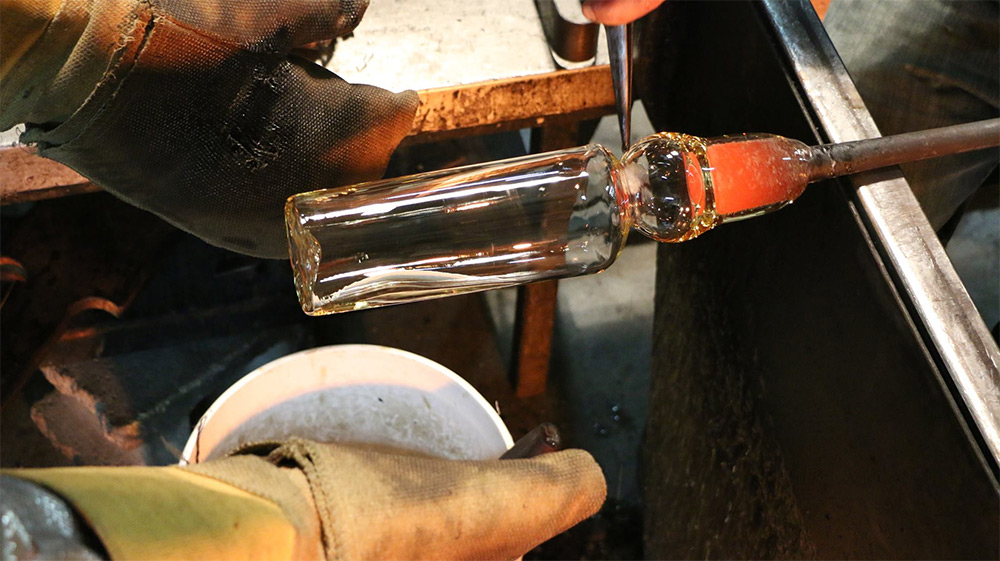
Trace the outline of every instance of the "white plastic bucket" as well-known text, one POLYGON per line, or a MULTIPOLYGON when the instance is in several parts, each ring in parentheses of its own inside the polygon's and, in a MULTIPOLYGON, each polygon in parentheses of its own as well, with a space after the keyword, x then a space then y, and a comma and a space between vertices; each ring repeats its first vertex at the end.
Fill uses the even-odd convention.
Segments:
POLYGON ((372 443, 448 459, 495 459, 512 446, 512 437, 497 413, 471 385, 453 372, 426 358, 402 350, 370 345, 340 345, 302 351, 271 362, 246 375, 217 399, 201 418, 183 450, 181 464, 194 463, 220 457, 246 443, 283 439, 294 436, 324 442, 372 443))

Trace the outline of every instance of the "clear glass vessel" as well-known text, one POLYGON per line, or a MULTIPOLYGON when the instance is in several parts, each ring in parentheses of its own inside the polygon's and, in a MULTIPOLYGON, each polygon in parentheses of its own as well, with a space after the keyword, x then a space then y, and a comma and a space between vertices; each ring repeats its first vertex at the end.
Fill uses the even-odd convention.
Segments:
POLYGON ((657 241, 676 242, 691 239, 723 222, 760 214, 783 206, 800 194, 810 178, 810 149, 802 143, 775 136, 735 136, 709 140, 665 132, 637 142, 619 161, 600 144, 292 196, 286 206, 289 246, 296 287, 304 311, 315 316, 599 272, 614 263, 632 226, 657 241))

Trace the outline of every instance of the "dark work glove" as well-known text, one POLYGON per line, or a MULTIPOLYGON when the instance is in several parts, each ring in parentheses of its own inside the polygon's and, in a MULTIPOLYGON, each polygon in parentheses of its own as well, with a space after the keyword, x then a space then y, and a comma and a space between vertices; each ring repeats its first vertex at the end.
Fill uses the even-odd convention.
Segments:
POLYGON ((392 151, 410 128, 418 100, 413 91, 396 94, 375 87, 349 84, 325 69, 287 54, 292 48, 346 34, 357 25, 368 3, 364 0, 65 0, 52 23, 9 73, 0 113, 0 125, 28 124, 21 140, 38 145, 41 155, 66 164, 110 192, 218 246, 254 256, 280 258, 288 256, 282 216, 285 198, 298 192, 350 184, 380 177, 392 151), (79 38, 67 46, 66 33, 79 38))

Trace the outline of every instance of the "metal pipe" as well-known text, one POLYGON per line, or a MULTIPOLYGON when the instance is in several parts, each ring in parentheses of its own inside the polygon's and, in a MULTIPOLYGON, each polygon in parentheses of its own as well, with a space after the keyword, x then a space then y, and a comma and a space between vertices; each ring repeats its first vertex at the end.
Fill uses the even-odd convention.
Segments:
POLYGON ((816 146, 812 147, 811 158, 814 168, 810 182, 910 162, 997 146, 1000 142, 1000 118, 877 138, 816 146))
POLYGON ((605 26, 618 118, 623 152, 627 151, 631 143, 632 70, 632 41, 631 37, 632 23, 615 26, 605 26))
POLYGON ((561 449, 561 438, 557 427, 551 423, 543 423, 517 441, 507 452, 500 456, 501 460, 530 458, 540 455, 557 451, 561 449))

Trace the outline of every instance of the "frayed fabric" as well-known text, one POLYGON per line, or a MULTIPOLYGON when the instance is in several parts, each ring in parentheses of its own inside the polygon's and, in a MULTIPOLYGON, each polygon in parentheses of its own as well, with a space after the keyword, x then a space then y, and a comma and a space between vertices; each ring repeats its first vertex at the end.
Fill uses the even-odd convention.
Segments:
MULTIPOLYGON (((412 91, 397 94, 371 86, 350 84, 320 66, 287 55, 293 47, 350 32, 364 14, 365 1, 261 0, 256 2, 183 0, 133 1, 126 8, 120 0, 66 1, 87 4, 90 14, 79 42, 103 45, 103 49, 81 50, 102 61, 103 71, 81 96, 79 80, 63 80, 77 92, 62 98, 82 100, 78 108, 33 121, 30 113, 4 105, 3 122, 25 120, 27 125, 22 141, 37 144, 41 155, 66 164, 110 192, 215 245, 256 257, 287 258, 282 208, 288 196, 300 192, 352 184, 381 177, 393 149, 410 129, 418 98, 412 91), (100 41, 87 39, 88 30, 100 30, 100 41), (95 21, 96 14, 108 14, 107 21, 95 21)), ((44 48, 44 41, 31 49, 44 48)))

